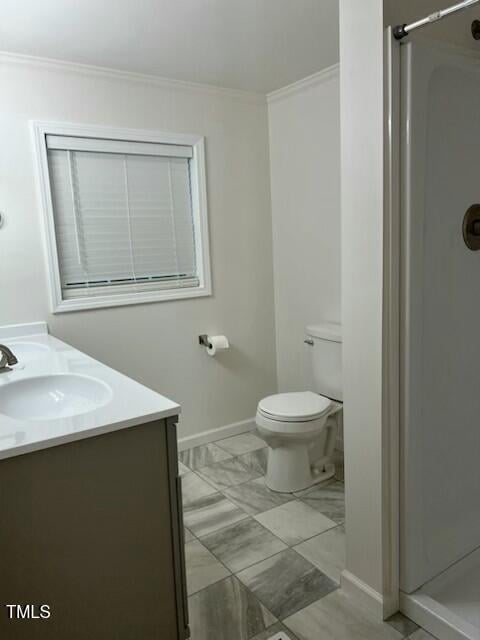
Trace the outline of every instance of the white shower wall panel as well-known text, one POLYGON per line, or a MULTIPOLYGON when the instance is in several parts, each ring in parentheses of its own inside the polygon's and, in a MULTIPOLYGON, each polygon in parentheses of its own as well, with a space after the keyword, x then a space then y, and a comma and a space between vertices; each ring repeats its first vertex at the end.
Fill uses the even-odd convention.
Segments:
POLYGON ((480 545, 480 251, 472 252, 465 245, 462 234, 462 218, 471 204, 480 203, 480 59, 467 54, 418 43, 402 45, 402 126, 403 144, 402 175, 403 333, 401 467, 401 588, 410 593, 480 545))

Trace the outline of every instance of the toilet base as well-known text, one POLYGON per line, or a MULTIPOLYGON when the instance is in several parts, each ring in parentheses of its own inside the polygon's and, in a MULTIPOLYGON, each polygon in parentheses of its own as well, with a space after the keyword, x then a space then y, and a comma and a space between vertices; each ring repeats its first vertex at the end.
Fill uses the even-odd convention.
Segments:
POLYGON ((330 462, 316 466, 310 464, 308 444, 303 443, 290 443, 284 447, 278 446, 270 447, 268 454, 267 471, 265 479, 266 486, 273 491, 281 493, 292 493, 302 491, 332 478, 335 474, 335 465, 330 462))
POLYGON ((314 479, 312 486, 322 483, 335 477, 336 468, 335 470, 335 464, 332 462, 326 464, 321 468, 312 468, 312 475, 314 479))

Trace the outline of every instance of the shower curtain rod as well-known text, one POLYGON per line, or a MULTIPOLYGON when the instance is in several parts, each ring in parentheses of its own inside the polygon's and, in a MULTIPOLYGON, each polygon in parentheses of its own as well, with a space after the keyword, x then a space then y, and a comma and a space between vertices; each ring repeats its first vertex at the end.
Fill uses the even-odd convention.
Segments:
POLYGON ((397 40, 401 40, 414 30, 435 22, 457 12, 468 8, 478 3, 480 0, 465 0, 457 4, 442 10, 437 11, 424 18, 409 24, 397 25, 393 30, 393 35, 397 40))

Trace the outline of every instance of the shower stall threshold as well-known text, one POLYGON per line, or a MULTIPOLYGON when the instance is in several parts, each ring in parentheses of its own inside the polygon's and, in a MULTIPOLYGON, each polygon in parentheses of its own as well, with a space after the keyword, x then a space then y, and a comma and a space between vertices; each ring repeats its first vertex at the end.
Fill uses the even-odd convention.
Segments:
POLYGON ((401 592, 400 597, 400 608, 403 613, 440 640, 480 640, 480 548, 471 553, 426 584, 414 593, 408 594, 401 592))

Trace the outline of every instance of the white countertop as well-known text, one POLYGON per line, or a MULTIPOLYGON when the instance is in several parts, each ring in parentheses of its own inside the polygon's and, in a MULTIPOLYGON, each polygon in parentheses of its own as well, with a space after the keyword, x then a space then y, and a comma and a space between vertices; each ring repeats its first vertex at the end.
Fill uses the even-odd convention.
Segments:
POLYGON ((179 405, 48 334, 45 323, 0 328, 0 343, 10 347, 15 354, 15 344, 19 353, 22 349, 34 350, 34 357, 22 359, 18 353, 19 364, 13 367, 12 371, 0 373, 0 389, 9 383, 35 377, 62 374, 72 374, 95 379, 104 384, 106 401, 102 405, 79 415, 49 419, 17 419, 4 414, 0 402, 0 459, 6 458, 138 425, 180 414, 179 405))

